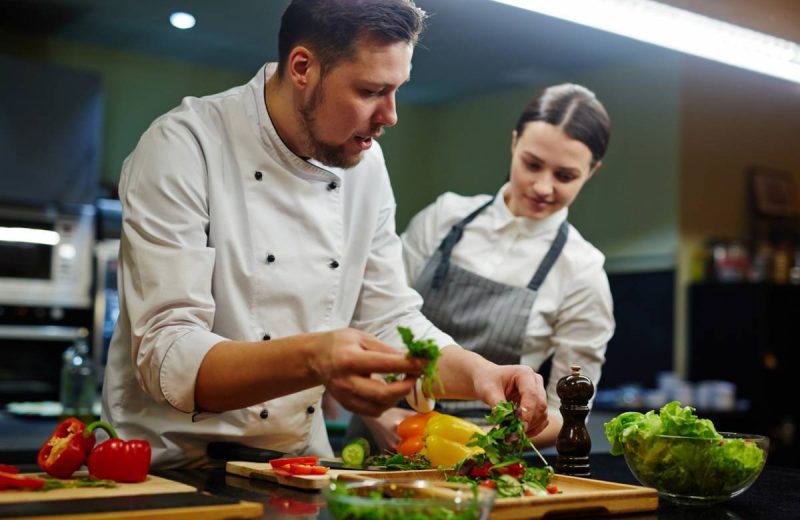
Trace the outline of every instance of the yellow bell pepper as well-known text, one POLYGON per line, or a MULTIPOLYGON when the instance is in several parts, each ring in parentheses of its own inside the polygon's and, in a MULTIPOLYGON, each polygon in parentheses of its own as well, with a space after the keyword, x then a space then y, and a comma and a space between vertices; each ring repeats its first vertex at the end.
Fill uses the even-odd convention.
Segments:
POLYGON ((437 467, 441 466, 448 467, 452 467, 466 458, 474 454, 483 452, 482 448, 474 447, 468 447, 455 441, 436 435, 429 435, 425 437, 425 454, 433 467, 437 467))
POLYGON ((449 415, 442 414, 430 418, 425 428, 425 455, 434 467, 442 466, 451 467, 474 454, 483 452, 482 448, 466 446, 474 433, 483 434, 483 430, 475 424, 460 418, 449 415))
POLYGON ((483 435, 484 433, 483 429, 471 422, 454 416, 444 414, 440 414, 430 418, 426 424, 425 431, 425 436, 435 435, 465 445, 469 442, 473 434, 476 433, 483 435))

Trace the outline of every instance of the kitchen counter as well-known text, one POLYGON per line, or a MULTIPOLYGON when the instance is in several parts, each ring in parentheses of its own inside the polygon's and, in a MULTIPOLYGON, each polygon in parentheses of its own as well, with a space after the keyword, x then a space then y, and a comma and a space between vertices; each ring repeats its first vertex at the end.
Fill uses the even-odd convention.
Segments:
MULTIPOLYGON (((742 495, 720 505, 703 508, 695 508, 673 505, 663 500, 657 512, 616 517, 632 520, 659 519, 679 520, 690 519, 715 520, 736 520, 767 519, 771 520, 800 519, 800 469, 768 465, 756 483, 742 495)), ((215 495, 257 502, 264 505, 264 518, 307 519, 331 519, 321 494, 283 487, 265 481, 229 475, 221 468, 212 469, 156 471, 157 475, 191 485, 215 495)), ((19 449, 27 446, 23 441, 23 432, 19 432, 18 438, 10 435, 9 425, 24 430, 28 438, 43 439, 52 432, 55 421, 47 420, 16 419, 0 413, 0 463, 25 464, 23 471, 38 471, 34 465, 35 451, 19 449)), ((604 453, 592 454, 591 460, 594 478, 621 483, 637 484, 622 457, 614 457, 604 453)))
MULTIPOLYGON (((695 507, 677 506, 661 500, 658 511, 642 514, 620 515, 613 517, 629 520, 695 520, 750 520, 767 519, 771 520, 800 519, 800 469, 767 466, 756 483, 745 493, 723 504, 709 507, 695 507)), ((261 503, 264 507, 264 518, 307 519, 327 520, 333 518, 327 510, 321 494, 283 487, 268 482, 226 474, 223 469, 205 470, 178 470, 158 472, 158 475, 192 485, 213 494, 261 503)), ((593 478, 629 484, 637 484, 622 457, 615 457, 605 453, 591 456, 593 478)))

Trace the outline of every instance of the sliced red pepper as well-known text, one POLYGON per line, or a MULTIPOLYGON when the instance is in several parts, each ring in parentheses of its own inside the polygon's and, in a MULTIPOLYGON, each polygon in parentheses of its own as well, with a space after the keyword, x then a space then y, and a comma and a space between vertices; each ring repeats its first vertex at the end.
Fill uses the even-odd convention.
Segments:
POLYGON ((310 464, 298 464, 294 463, 284 467, 281 469, 287 469, 291 474, 296 475, 320 475, 328 473, 328 468, 321 466, 310 464))
POLYGON ((297 457, 274 459, 269 461, 272 468, 278 468, 287 466, 291 464, 309 464, 314 465, 318 463, 319 457, 311 456, 306 456, 304 457, 297 457))
POLYGON ((273 468, 273 474, 283 477, 290 477, 293 475, 288 470, 283 468, 284 467, 280 467, 278 468, 273 468))
POLYGON ((492 489, 496 489, 497 485, 495 481, 490 479, 484 479, 486 480, 482 480, 479 484, 479 487, 484 487, 492 489))
POLYGON ((151 448, 148 442, 144 440, 133 440, 125 441, 119 438, 114 428, 109 424, 103 421, 98 421, 86 426, 83 436, 92 435, 93 429, 100 428, 106 431, 111 438, 94 448, 88 456, 87 465, 91 476, 98 479, 106 479, 121 482, 133 483, 146 480, 151 461, 151 448))
POLYGON ((45 480, 41 478, 7 472, 0 472, 0 489, 7 489, 11 488, 20 489, 32 489, 30 490, 40 489, 44 486, 45 480))
POLYGON ((556 484, 548 484, 545 489, 550 494, 557 494, 559 491, 556 484))
POLYGON ((10 465, 0 464, 0 472, 9 473, 15 474, 20 472, 20 471, 19 467, 10 465))
POLYGON ((84 423, 74 417, 70 417, 61 422, 50 437, 42 446, 37 457, 38 466, 49 475, 58 478, 65 479, 70 477, 84 463, 87 456, 95 443, 94 435, 84 435, 86 427, 84 423))

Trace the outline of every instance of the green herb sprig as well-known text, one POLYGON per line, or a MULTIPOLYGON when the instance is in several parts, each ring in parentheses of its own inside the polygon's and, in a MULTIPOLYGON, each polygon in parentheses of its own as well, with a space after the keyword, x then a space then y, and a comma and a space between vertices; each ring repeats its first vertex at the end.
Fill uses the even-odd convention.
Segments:
MULTIPOLYGON (((436 363, 441 355, 441 350, 434 341, 430 339, 422 340, 415 340, 413 333, 409 328, 398 326, 397 329, 403 341, 407 348, 407 356, 412 358, 424 359, 428 361, 423 369, 422 380, 422 387, 423 391, 426 396, 432 396, 434 384, 439 390, 440 394, 444 393, 445 389, 438 370, 436 363)), ((399 374, 389 374, 383 378, 388 382, 393 382, 398 380, 399 374)))

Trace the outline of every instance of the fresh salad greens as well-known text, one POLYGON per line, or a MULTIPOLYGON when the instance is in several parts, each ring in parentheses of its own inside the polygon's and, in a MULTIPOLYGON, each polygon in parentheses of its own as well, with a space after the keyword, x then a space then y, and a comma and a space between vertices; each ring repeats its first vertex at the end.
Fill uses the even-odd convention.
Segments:
POLYGON ((484 435, 474 434, 468 446, 478 446, 484 451, 466 459, 456 466, 454 475, 447 479, 464 482, 477 482, 482 486, 495 488, 499 497, 508 497, 542 495, 558 492, 551 482, 554 472, 526 435, 523 423, 516 414, 516 405, 511 402, 501 402, 493 408, 491 414, 485 418, 493 427, 484 435), (544 467, 529 467, 522 457, 523 453, 529 449, 534 451, 543 463, 544 467))
POLYGON ((481 509, 476 491, 474 491, 473 500, 455 501, 448 503, 422 496, 417 498, 410 489, 400 496, 385 493, 378 489, 370 489, 348 488, 346 482, 333 482, 329 490, 327 499, 329 510, 337 520, 475 520, 481 517, 481 509))
MULTIPOLYGON (((433 396, 433 385, 437 385, 440 393, 444 393, 444 387, 435 364, 441 355, 441 351, 434 341, 430 339, 424 340, 415 340, 412 331, 408 328, 399 325, 397 329, 407 349, 407 357, 425 359, 428 361, 423 369, 422 382, 422 388, 424 393, 428 396, 433 396)), ((399 374, 389 374, 383 378, 388 382, 392 382, 398 380, 399 374)))
POLYGON ((710 420, 697 417, 693 408, 674 401, 661 408, 660 412, 650 411, 644 414, 636 412, 624 412, 605 425, 605 433, 611 445, 611 454, 616 455, 624 454, 632 470, 641 481, 662 491, 677 495, 708 497, 724 495, 756 476, 765 463, 764 453, 756 443, 746 439, 725 439, 719 434, 710 420))

